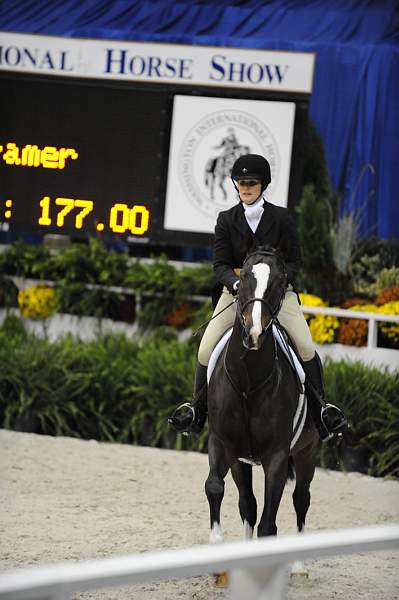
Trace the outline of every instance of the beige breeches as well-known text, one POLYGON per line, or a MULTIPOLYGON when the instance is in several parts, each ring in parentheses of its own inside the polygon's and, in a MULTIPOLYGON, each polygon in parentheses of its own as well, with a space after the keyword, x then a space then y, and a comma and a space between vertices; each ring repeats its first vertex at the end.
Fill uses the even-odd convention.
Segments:
MULTIPOLYGON (((293 291, 288 290, 284 298, 278 317, 279 321, 286 329, 294 341, 298 349, 300 356, 303 361, 311 360, 315 354, 315 347, 306 321, 304 317, 296 295, 293 291)), ((198 361, 204 366, 208 365, 211 354, 218 341, 228 329, 234 325, 237 304, 233 304, 217 317, 208 324, 201 341, 198 353, 198 361)), ((233 297, 225 287, 213 314, 220 312, 220 311, 233 301, 233 297)))

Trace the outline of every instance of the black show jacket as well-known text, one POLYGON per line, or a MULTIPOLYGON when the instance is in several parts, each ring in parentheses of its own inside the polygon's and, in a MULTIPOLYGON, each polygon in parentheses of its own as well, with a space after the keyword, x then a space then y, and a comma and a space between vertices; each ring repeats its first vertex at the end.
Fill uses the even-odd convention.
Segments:
POLYGON ((300 252, 299 243, 294 222, 287 209, 277 206, 265 201, 263 214, 255 233, 253 233, 246 220, 242 203, 240 202, 228 210, 219 213, 215 228, 214 251, 214 258, 213 265, 217 280, 225 286, 231 292, 237 276, 233 269, 241 268, 249 248, 254 245, 267 245, 279 250, 284 258, 288 277, 288 283, 292 284, 295 290, 294 279, 300 265, 300 252))

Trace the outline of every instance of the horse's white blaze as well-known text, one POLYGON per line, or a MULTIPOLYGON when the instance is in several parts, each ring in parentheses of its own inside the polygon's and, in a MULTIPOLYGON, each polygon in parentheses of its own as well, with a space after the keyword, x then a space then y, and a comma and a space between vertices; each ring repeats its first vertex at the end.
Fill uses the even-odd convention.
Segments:
MULTIPOLYGON (((253 266, 252 271, 257 282, 254 298, 262 298, 267 288, 270 272, 270 268, 268 264, 260 263, 253 266)), ((262 303, 257 301, 253 303, 252 314, 252 326, 250 333, 255 344, 262 331, 261 316, 262 303)))
POLYGON ((244 525, 243 530, 244 536, 244 540, 248 540, 253 538, 253 529, 250 525, 247 520, 244 520, 244 525))
POLYGON ((223 542, 223 535, 222 530, 219 523, 215 522, 214 522, 211 530, 210 537, 210 543, 218 543, 223 542))

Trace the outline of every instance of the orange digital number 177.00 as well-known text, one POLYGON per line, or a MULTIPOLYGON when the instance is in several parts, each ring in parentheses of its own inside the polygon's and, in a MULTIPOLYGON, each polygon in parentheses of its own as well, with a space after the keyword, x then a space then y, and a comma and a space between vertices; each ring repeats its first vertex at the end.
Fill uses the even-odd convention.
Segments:
MULTIPOLYGON (((60 228, 64 226, 65 218, 73 209, 77 208, 81 209, 75 216, 75 229, 82 229, 84 219, 93 209, 94 205, 93 201, 80 199, 64 198, 60 197, 55 199, 55 203, 57 206, 64 207, 57 213, 56 220, 56 225, 60 228)), ((39 204, 42 209, 41 215, 38 220, 39 225, 46 226, 50 226, 52 222, 50 216, 50 202, 51 200, 49 196, 44 196, 41 200, 39 204)))

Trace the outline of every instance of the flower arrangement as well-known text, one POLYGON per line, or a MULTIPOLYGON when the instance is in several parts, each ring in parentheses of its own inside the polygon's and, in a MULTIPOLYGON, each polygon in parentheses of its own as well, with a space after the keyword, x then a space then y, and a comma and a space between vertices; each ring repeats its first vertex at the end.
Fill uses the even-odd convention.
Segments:
POLYGON ((336 330, 339 328, 339 323, 338 319, 334 316, 326 315, 315 315, 310 321, 309 327, 313 340, 317 343, 321 344, 330 343, 334 342, 336 330))
POLYGON ((50 287, 37 285, 18 292, 18 303, 21 315, 25 317, 36 319, 45 319, 55 312, 57 303, 56 293, 54 289, 50 287))
POLYGON ((376 306, 377 305, 382 305, 388 303, 388 302, 399 301, 399 287, 392 287, 384 289, 380 294, 379 293, 375 301, 376 306))
MULTIPOLYGON (((381 305, 367 303, 369 304, 354 305, 350 306, 352 310, 393 315, 399 314, 399 300, 395 301, 387 302, 381 305)), ((395 343, 399 343, 399 324, 380 322, 379 327, 381 332, 395 343)), ((356 345, 360 346, 366 344, 367 334, 367 325, 366 321, 357 319, 349 319, 349 321, 356 321, 359 323, 355 326, 364 332, 362 336, 358 330, 358 343, 353 344, 349 340, 348 342, 337 340, 341 343, 348 343, 351 345, 356 345)))
MULTIPOLYGON (((336 341, 341 344, 355 346, 363 346, 367 344, 368 326, 367 320, 359 318, 337 318, 333 316, 321 315, 313 315, 304 313, 314 341, 319 344, 332 343, 336 341)), ((369 299, 358 297, 347 298, 342 304, 341 308, 372 313, 379 313, 393 315, 399 315, 399 288, 394 287, 383 290, 377 297, 374 303, 369 299)), ((399 344, 399 324, 380 322, 379 327, 380 332, 395 344, 399 344)), ((321 298, 311 294, 300 294, 301 305, 327 307, 328 303, 321 298)))
MULTIPOLYGON (((399 344, 399 323, 381 323, 380 326, 382 332, 390 339, 396 344, 399 344)), ((390 314, 399 315, 399 300, 388 302, 379 307, 379 312, 385 314, 390 314)))
MULTIPOLYGON (((337 318, 333 316, 323 315, 313 315, 304 313, 305 318, 308 322, 312 337, 315 342, 321 344, 334 342, 336 331, 339 326, 339 322, 337 318)), ((309 306, 322 307, 327 307, 328 305, 323 299, 315 295, 304 293, 299 294, 300 298, 301 304, 309 306)))
POLYGON ((337 342, 341 344, 360 347, 366 345, 368 332, 368 325, 366 320, 362 319, 355 319, 343 319, 339 328, 337 342))
POLYGON ((174 327, 178 329, 189 325, 193 318, 193 307, 188 303, 185 303, 173 308, 162 318, 162 323, 174 327))
MULTIPOLYGON (((304 293, 300 293, 299 295, 301 303, 302 304, 307 306, 324 307, 328 306, 329 305, 318 296, 312 294, 304 293)), ((306 316, 310 317, 310 314, 306 316)))

